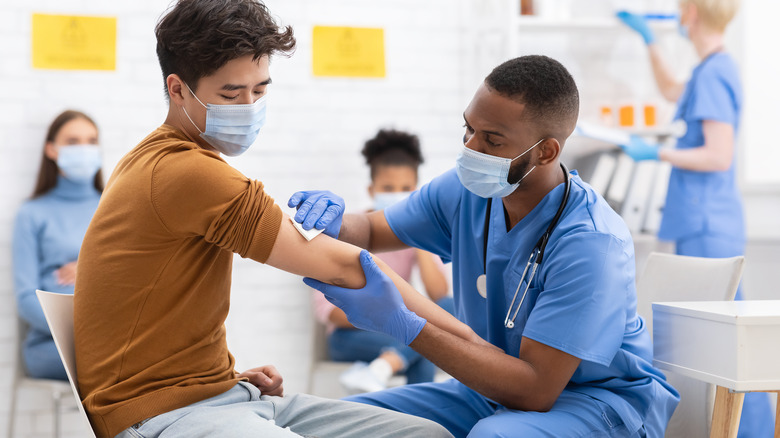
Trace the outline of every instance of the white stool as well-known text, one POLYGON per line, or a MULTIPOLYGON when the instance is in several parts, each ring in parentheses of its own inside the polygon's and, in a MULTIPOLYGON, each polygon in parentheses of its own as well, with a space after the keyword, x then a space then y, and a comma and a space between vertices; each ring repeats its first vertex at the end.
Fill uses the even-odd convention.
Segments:
MULTIPOLYGON (((710 437, 737 437, 742 405, 745 392, 780 392, 780 322, 780 301, 768 301, 714 301, 653 303, 653 314, 654 364, 659 368, 717 385, 715 404, 710 437)), ((776 418, 775 437, 780 437, 780 414, 776 418)))

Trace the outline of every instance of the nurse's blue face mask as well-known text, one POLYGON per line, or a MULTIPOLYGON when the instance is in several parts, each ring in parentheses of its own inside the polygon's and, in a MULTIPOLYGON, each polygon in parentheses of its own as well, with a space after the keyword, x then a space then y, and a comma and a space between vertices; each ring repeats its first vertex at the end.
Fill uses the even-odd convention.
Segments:
POLYGON ((541 139, 525 151, 513 159, 498 157, 474 151, 464 145, 463 149, 456 159, 456 171, 463 186, 476 195, 485 198, 504 197, 514 192, 524 178, 534 170, 536 166, 527 171, 516 183, 510 184, 507 180, 512 162, 525 155, 545 139, 541 139))
POLYGON ((200 132, 200 136, 219 152, 228 156, 237 156, 243 154, 255 141, 266 120, 266 107, 267 95, 264 95, 252 104, 236 104, 224 105, 204 104, 189 87, 185 82, 185 85, 196 100, 207 109, 205 131, 201 131, 192 120, 184 107, 182 107, 187 117, 196 129, 200 132))

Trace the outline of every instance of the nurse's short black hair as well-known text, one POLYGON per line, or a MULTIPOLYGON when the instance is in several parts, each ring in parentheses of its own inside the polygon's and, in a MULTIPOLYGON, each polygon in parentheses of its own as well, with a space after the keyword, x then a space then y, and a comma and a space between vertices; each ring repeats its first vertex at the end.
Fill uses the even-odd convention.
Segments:
POLYGON ((157 54, 163 75, 164 83, 170 74, 176 74, 195 91, 199 79, 212 74, 231 60, 251 54, 256 59, 277 53, 290 54, 294 49, 296 43, 291 26, 281 28, 277 25, 266 6, 260 0, 179 0, 160 20, 155 29, 157 41, 157 54))
POLYGON ((550 57, 539 55, 529 55, 515 58, 505 62, 498 66, 486 77, 485 82, 490 89, 508 98, 513 99, 525 105, 523 114, 526 119, 536 124, 549 135, 554 136, 561 142, 571 134, 577 121, 579 108, 579 94, 574 79, 562 64, 550 57))

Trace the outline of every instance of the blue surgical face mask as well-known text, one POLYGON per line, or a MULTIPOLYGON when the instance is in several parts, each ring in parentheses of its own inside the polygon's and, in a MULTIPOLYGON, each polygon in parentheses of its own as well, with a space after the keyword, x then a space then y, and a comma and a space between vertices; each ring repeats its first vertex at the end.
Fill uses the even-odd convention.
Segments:
POLYGON ((267 95, 264 95, 252 104, 237 104, 225 105, 203 104, 186 83, 188 89, 198 102, 206 108, 206 124, 205 131, 201 131, 192 120, 184 107, 182 107, 187 117, 200 133, 200 136, 219 152, 228 156, 238 156, 245 152, 255 141, 266 120, 266 107, 267 95))
POLYGON ((383 210, 388 207, 408 197, 411 192, 378 192, 374 194, 374 210, 383 210))
POLYGON ((687 25, 684 25, 680 22, 678 22, 678 31, 680 35, 684 38, 688 39, 689 37, 689 30, 687 25))
POLYGON ((92 181, 101 167, 101 159, 99 147, 96 145, 74 145, 59 147, 57 161, 57 166, 65 178, 73 182, 80 183, 87 183, 92 181))
POLYGON ((498 157, 474 151, 464 145, 463 149, 456 159, 456 171, 463 186, 476 195, 484 198, 505 197, 512 193, 519 185, 522 180, 535 169, 535 165, 515 184, 510 184, 507 180, 510 168, 513 161, 523 156, 544 140, 542 139, 513 159, 498 157))

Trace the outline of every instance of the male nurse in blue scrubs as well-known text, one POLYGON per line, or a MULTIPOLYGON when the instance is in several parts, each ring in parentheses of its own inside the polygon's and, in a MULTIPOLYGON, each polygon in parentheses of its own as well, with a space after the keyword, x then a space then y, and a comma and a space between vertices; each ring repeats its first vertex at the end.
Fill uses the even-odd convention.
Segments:
POLYGON ((651 340, 642 319, 636 313, 635 265, 632 239, 623 221, 591 187, 573 172, 566 175, 559 162, 562 147, 576 125, 579 102, 578 91, 572 77, 560 63, 545 56, 523 56, 497 66, 482 83, 464 113, 465 127, 464 143, 454 169, 438 177, 405 200, 382 211, 342 217, 343 200, 328 192, 297 192, 287 204, 299 208, 296 219, 307 227, 323 228, 333 221, 343 219, 339 238, 376 252, 412 246, 429 251, 453 263, 456 316, 492 345, 477 345, 451 334, 407 310, 396 289, 365 255, 361 258, 368 282, 362 290, 346 289, 305 279, 306 283, 321 290, 359 328, 387 333, 405 342, 455 378, 444 382, 409 385, 350 398, 354 400, 432 419, 447 427, 455 437, 593 437, 661 437, 680 397, 652 364, 651 340), (530 254, 560 208, 560 214, 535 275, 524 273, 530 254), (568 200, 563 204, 567 178, 571 180, 568 200))
MULTIPOLYGON (((726 27, 737 12, 739 0, 685 0, 680 2, 680 28, 682 35, 690 40, 701 60, 686 84, 678 81, 667 67, 654 34, 642 17, 626 12, 617 13, 620 19, 642 36, 648 48, 656 82, 663 96, 678 105, 675 119, 683 121, 687 129, 674 148, 660 149, 633 136, 631 144, 622 146, 625 152, 638 161, 651 159, 669 162, 672 168, 662 220, 658 235, 660 239, 674 241, 678 255, 719 258, 743 255, 746 241, 741 196, 736 183, 736 139, 742 105, 743 94, 736 63, 724 50, 724 34, 726 27)), ((773 413, 768 393, 750 393, 745 396, 738 438, 768 438, 774 435, 773 413)), ((737 292, 736 300, 743 299, 741 288, 737 292)))

